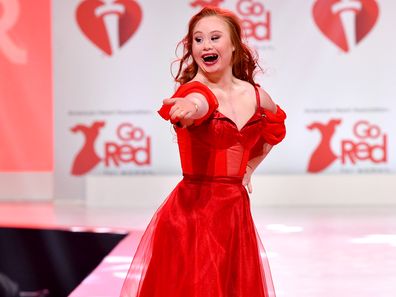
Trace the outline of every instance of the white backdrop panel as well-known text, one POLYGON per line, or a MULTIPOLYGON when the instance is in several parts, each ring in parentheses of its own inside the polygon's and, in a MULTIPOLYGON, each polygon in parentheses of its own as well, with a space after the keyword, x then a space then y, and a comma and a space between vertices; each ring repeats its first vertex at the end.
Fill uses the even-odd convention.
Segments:
MULTIPOLYGON (((55 197, 60 198, 84 198, 85 176, 92 175, 174 174, 180 172, 177 148, 171 126, 160 119, 156 112, 162 99, 171 95, 175 87, 170 74, 170 64, 175 58, 174 52, 177 44, 185 34, 189 18, 201 8, 192 6, 194 1, 167 1, 141 0, 105 1, 108 6, 95 0, 73 1, 54 0, 53 11, 54 80, 55 108, 55 197), (106 17, 106 22, 94 13, 98 10, 122 10, 121 17, 106 17), (120 36, 123 46, 114 46, 111 54, 104 52, 110 40, 116 40, 120 36), (117 158, 125 162, 114 163, 117 158)), ((288 113, 286 139, 279 147, 275 148, 258 171, 262 173, 365 173, 396 172, 394 129, 396 78, 394 71, 396 64, 396 41, 392 36, 396 21, 394 17, 396 3, 390 0, 378 1, 360 0, 361 11, 371 13, 357 15, 357 20, 344 26, 345 30, 356 23, 352 38, 370 21, 374 24, 365 38, 346 53, 320 31, 315 19, 328 18, 338 24, 338 15, 332 16, 328 8, 338 0, 300 1, 285 0, 281 1, 217 0, 219 6, 233 10, 248 24, 249 44, 257 50, 265 73, 258 76, 257 80, 288 113), (323 15, 313 14, 314 5, 322 7, 323 15), (377 6, 379 10, 377 20, 373 18, 377 6)))

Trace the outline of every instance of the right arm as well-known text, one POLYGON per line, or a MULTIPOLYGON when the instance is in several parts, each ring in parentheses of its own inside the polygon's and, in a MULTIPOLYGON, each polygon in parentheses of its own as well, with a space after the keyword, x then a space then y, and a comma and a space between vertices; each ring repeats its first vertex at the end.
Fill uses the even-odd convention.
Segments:
POLYGON ((166 104, 172 105, 169 114, 172 120, 178 119, 183 127, 191 126, 194 122, 194 121, 203 117, 208 113, 209 109, 209 105, 204 95, 195 92, 189 94, 184 97, 176 97, 163 100, 163 104, 168 105, 166 104))

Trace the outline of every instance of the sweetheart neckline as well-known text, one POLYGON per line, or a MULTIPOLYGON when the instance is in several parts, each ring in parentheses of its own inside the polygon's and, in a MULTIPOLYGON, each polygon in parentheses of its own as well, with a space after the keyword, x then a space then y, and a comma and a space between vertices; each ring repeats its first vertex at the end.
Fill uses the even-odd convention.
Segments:
POLYGON ((223 117, 233 124, 238 132, 241 133, 244 128, 251 122, 256 115, 258 115, 258 110, 256 110, 248 120, 239 128, 237 124, 232 119, 221 112, 217 109, 214 111, 216 112, 223 117))
MULTIPOLYGON (((243 125, 239 128, 235 121, 228 116, 218 110, 218 101, 217 97, 211 89, 203 83, 199 81, 195 80, 191 81, 187 83, 197 83, 201 85, 205 88, 212 94, 215 99, 217 103, 217 108, 215 109, 215 113, 216 112, 225 118, 233 124, 238 132, 241 133, 241 132, 249 123, 253 118, 259 111, 261 107, 262 106, 256 104, 255 110, 254 112, 243 125)), ((256 90, 256 86, 252 85, 255 90, 256 90)))

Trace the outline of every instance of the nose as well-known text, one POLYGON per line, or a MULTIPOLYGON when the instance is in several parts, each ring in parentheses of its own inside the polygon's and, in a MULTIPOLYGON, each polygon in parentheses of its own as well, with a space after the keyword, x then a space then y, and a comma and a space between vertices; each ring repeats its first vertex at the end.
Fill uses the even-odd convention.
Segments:
POLYGON ((204 44, 203 46, 204 50, 208 50, 212 48, 212 46, 210 40, 206 40, 208 39, 204 40, 204 44))

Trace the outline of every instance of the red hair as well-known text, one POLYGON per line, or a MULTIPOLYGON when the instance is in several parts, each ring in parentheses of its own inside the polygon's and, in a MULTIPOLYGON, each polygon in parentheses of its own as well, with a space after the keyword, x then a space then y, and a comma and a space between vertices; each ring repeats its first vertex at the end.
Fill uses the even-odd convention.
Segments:
POLYGON ((205 17, 212 16, 217 16, 222 18, 228 25, 230 32, 231 41, 235 48, 232 59, 232 73, 237 78, 255 84, 253 77, 254 76, 256 67, 259 67, 257 63, 257 58, 246 44, 243 43, 242 38, 242 31, 239 18, 233 13, 234 12, 216 7, 204 7, 203 9, 191 18, 188 28, 188 33, 178 45, 177 49, 182 43, 183 47, 183 56, 175 62, 179 62, 179 68, 174 80, 182 85, 193 79, 197 73, 198 69, 197 63, 193 60, 192 55, 193 31, 197 23, 205 17))

